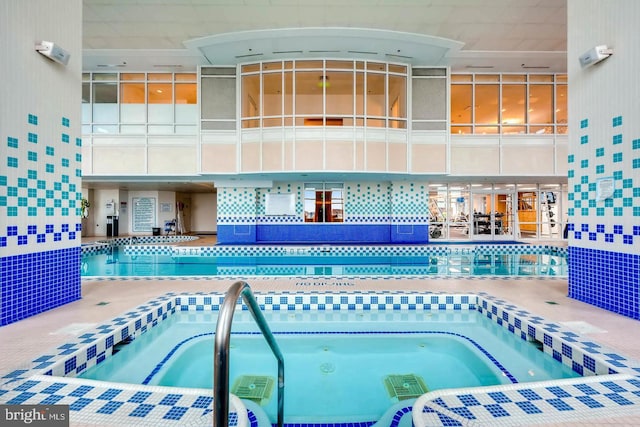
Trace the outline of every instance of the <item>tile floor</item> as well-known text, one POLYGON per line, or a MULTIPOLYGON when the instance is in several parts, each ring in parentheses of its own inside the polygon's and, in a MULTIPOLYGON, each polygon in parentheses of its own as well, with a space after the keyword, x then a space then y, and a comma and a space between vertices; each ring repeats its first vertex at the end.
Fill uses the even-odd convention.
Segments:
MULTIPOLYGON (((567 298, 567 282, 563 279, 516 279, 504 278, 490 279, 423 278, 383 279, 356 278, 347 280, 352 284, 348 289, 337 289, 330 280, 318 281, 312 291, 367 291, 402 290, 443 291, 448 293, 469 292, 484 292, 515 304, 552 321, 559 322, 578 333, 631 358, 640 360, 640 322, 567 298)), ((2 346, 0 357, 0 372, 6 372, 20 367, 23 362, 39 356, 46 350, 67 342, 77 336, 79 332, 98 323, 109 320, 138 305, 168 292, 223 292, 236 280, 228 278, 202 279, 191 278, 179 280, 84 280, 82 286, 82 299, 36 316, 0 328, 0 339, 2 346)), ((271 291, 294 291, 311 290, 297 285, 299 278, 241 278, 248 282, 255 293, 271 291)), ((640 416, 627 416, 603 419, 581 420, 550 424, 561 426, 640 426, 640 416)), ((72 418, 71 425, 80 427, 87 424, 75 423, 72 418)))

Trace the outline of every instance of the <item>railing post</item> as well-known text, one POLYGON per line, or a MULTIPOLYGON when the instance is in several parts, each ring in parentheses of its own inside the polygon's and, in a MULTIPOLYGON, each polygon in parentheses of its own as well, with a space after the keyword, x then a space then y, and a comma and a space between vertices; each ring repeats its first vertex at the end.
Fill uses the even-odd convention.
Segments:
POLYGON ((229 350, 231 327, 236 304, 241 295, 278 362, 278 427, 283 427, 284 399, 284 360, 281 352, 248 284, 242 281, 237 281, 228 290, 221 306, 217 323, 214 344, 214 362, 213 385, 214 410, 213 415, 214 427, 228 427, 229 403, 229 350))

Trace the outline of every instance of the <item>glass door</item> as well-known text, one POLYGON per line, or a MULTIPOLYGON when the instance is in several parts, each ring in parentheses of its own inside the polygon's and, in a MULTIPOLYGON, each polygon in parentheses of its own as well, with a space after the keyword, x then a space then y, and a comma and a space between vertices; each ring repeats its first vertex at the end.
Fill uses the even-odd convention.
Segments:
POLYGON ((470 221, 471 236, 473 240, 513 240, 513 210, 512 206, 513 196, 512 192, 496 190, 498 191, 475 191, 472 197, 473 212, 470 221))
POLYGON ((515 223, 514 218, 514 211, 515 189, 510 191, 506 190, 501 190, 495 189, 494 192, 494 218, 493 218, 495 226, 494 240, 514 240, 514 228, 515 223))

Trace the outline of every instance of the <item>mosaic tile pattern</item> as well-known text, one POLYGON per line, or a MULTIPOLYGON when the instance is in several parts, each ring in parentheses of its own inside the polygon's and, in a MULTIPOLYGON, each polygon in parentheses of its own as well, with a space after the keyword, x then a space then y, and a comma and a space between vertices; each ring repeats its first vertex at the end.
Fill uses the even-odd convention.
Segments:
POLYGON ((381 183, 354 183, 346 185, 345 192, 345 211, 347 214, 345 218, 345 222, 354 223, 389 223, 391 212, 390 213, 391 186, 381 183))
POLYGON ((429 211, 428 202, 429 196, 427 187, 418 183, 394 183, 392 186, 392 223, 414 222, 419 223, 429 223, 429 211))
MULTIPOLYGON (((540 341, 545 352, 584 376, 572 379, 431 392, 420 397, 412 407, 403 406, 396 408, 389 426, 396 426, 403 422, 411 410, 415 426, 466 425, 471 421, 482 422, 512 420, 519 423, 546 421, 571 411, 572 419, 600 416, 612 416, 627 413, 640 414, 640 363, 579 335, 574 332, 507 302, 485 294, 457 294, 409 292, 368 292, 309 293, 269 293, 255 294, 261 309, 268 311, 298 311, 329 310, 333 311, 366 310, 388 312, 407 310, 477 310, 522 339, 540 341)), ((139 425, 182 425, 210 420, 212 398, 206 391, 105 383, 85 382, 72 376, 110 356, 113 346, 123 340, 144 333, 178 311, 217 311, 225 296, 221 293, 177 294, 170 293, 150 301, 79 336, 77 340, 63 345, 0 377, 0 403, 69 403, 74 420, 97 420, 129 426, 134 418, 139 425)), ((239 423, 238 418, 247 411, 234 411, 232 423, 239 423)), ((246 421, 255 426, 255 416, 246 421)), ((238 301, 238 309, 248 309, 238 301)))
POLYGON ((615 114, 606 124, 586 117, 580 121, 580 144, 568 158, 569 166, 569 220, 568 229, 570 242, 569 293, 571 297, 635 319, 640 318, 640 305, 638 301, 638 267, 640 259, 635 248, 640 242, 640 183, 638 179, 640 167, 640 138, 632 132, 633 126, 625 116, 615 114), (600 199, 599 185, 604 178, 612 181, 613 187, 610 197, 600 199), (591 134, 600 132, 607 137, 594 138, 591 134))
POLYGON ((8 228, 0 230, 0 247, 19 245, 43 245, 63 241, 73 241, 79 238, 78 218, 80 214, 79 201, 82 197, 80 182, 81 174, 81 157, 79 149, 81 143, 78 138, 73 145, 69 134, 70 120, 63 117, 58 125, 59 139, 55 141, 50 140, 49 136, 40 133, 41 120, 34 114, 29 114, 23 128, 25 132, 20 135, 8 135, 6 141, 6 158, 2 159, 5 167, 0 175, 0 211, 7 220, 8 228), (48 219, 45 223, 40 218, 48 219))
POLYGON ((587 149, 580 155, 585 157, 576 159, 576 155, 569 155, 569 210, 569 217, 575 217, 578 221, 572 221, 573 238, 577 240, 586 239, 603 243, 622 243, 630 246, 638 239, 635 226, 623 220, 624 217, 640 217, 640 184, 638 180, 640 139, 624 133, 623 116, 616 116, 612 118, 609 130, 609 140, 598 140, 589 137, 589 120, 581 120, 581 144, 587 149), (603 178, 613 179, 614 188, 611 197, 604 200, 598 200, 598 183, 603 178), (618 218, 612 223, 604 218, 618 218))
POLYGON ((303 202, 304 198, 304 190, 303 186, 297 183, 284 183, 271 188, 266 189, 262 188, 256 189, 256 220, 258 224, 270 224, 295 223, 304 224, 303 216, 304 208, 303 202), (292 193, 296 194, 295 216, 269 216, 265 215, 266 209, 266 194, 290 194, 292 193))
POLYGON ((12 124, 1 130, 6 139, 2 152, 4 165, 0 172, 0 216, 6 220, 0 231, 0 259, 2 306, 0 310, 0 327, 80 298, 79 247, 81 225, 79 220, 81 193, 81 139, 72 139, 70 121, 67 117, 60 117, 51 125, 36 114, 29 113, 23 123, 12 124), (40 295, 36 300, 32 295, 40 295))
MULTIPOLYGON (((344 224, 376 225, 398 224, 428 224, 428 192, 424 185, 409 183, 391 185, 387 184, 362 182, 345 184, 345 213, 344 224)), ((256 224, 282 225, 291 224, 304 224, 303 213, 304 188, 298 183, 278 183, 272 188, 222 188, 218 193, 218 224, 223 226, 237 224, 247 225, 256 224), (265 216, 265 194, 296 194, 296 216, 265 216)))

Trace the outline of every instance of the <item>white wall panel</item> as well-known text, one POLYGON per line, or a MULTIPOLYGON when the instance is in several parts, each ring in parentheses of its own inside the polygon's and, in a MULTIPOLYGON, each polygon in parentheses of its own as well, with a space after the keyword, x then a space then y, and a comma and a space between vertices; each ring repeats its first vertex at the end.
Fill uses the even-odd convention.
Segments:
POLYGON ((456 175, 499 175, 500 171, 500 150, 498 146, 476 145, 470 146, 451 146, 451 174, 456 175))

